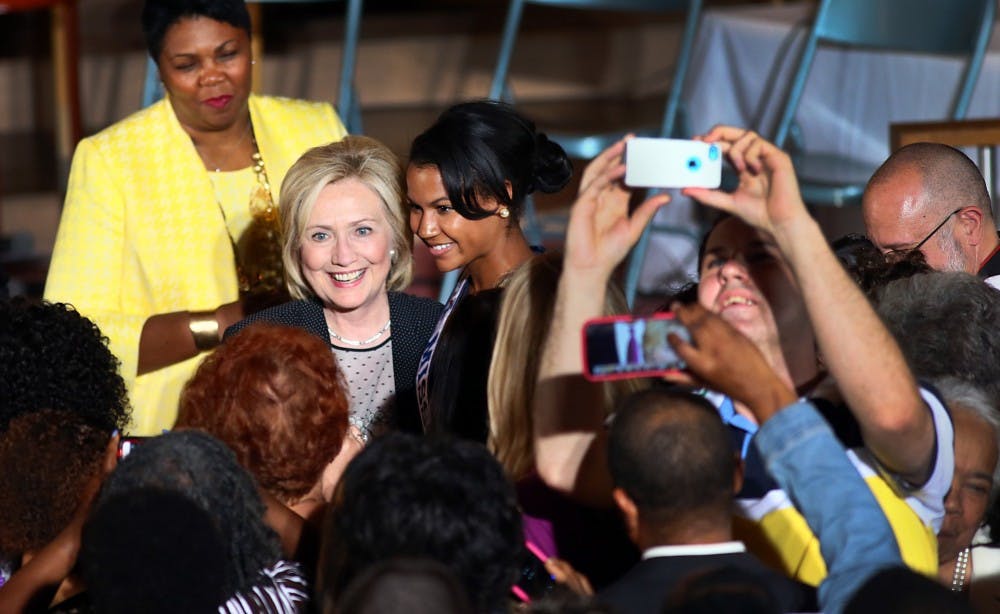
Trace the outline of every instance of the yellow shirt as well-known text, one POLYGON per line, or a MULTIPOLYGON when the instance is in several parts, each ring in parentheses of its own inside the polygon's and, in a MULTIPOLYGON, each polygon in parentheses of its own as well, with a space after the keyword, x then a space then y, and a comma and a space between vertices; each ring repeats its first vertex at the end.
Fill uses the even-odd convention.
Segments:
MULTIPOLYGON (((936 444, 931 475, 924 484, 918 487, 905 486, 883 469, 871 453, 863 447, 848 450, 847 455, 875 497, 893 530, 904 563, 913 570, 931 577, 936 575, 938 567, 936 536, 944 516, 944 499, 950 487, 954 464, 953 440, 954 434, 950 416, 942 401, 929 390, 921 388, 920 393, 931 414, 934 423, 936 444)), ((746 544, 748 549, 764 562, 793 578, 817 587, 827 575, 827 568, 816 537, 787 494, 775 485, 774 489, 752 495, 743 493, 737 497, 734 535, 746 544)), ((835 507, 839 502, 831 499, 828 504, 835 507)), ((705 396, 712 399, 715 392, 705 396)))
MULTIPOLYGON (((47 300, 71 303, 84 315, 94 320, 108 338, 111 350, 121 361, 121 373, 129 387, 133 407, 132 434, 153 435, 173 426, 181 389, 200 361, 200 356, 136 377, 139 340, 144 323, 151 315, 188 310, 210 310, 239 298, 231 239, 220 211, 214 187, 191 141, 178 122, 167 98, 80 142, 74 155, 65 202, 44 294, 47 300)), ((269 97, 250 96, 249 107, 258 147, 265 163, 274 199, 289 167, 308 148, 341 139, 347 133, 330 104, 269 97)), ((248 198, 235 206, 248 207, 248 198)))

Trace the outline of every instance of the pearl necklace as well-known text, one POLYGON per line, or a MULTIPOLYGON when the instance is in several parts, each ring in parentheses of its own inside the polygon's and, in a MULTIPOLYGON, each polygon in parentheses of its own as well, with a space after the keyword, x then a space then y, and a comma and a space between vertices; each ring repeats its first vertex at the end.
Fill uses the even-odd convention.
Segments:
POLYGON ((385 332, 389 329, 391 323, 391 319, 389 319, 382 328, 373 335, 367 339, 363 340, 354 340, 345 338, 341 336, 328 327, 328 332, 332 338, 351 346, 355 346, 355 347, 369 344, 381 338, 385 332))
POLYGON ((951 586, 951 590, 955 592, 962 592, 964 589, 968 572, 970 552, 970 548, 964 548, 957 555, 954 567, 951 586))

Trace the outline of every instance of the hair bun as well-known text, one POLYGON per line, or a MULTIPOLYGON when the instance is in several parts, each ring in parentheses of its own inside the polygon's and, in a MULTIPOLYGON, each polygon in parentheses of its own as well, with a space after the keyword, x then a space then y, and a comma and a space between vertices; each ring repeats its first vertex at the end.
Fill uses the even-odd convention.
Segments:
POLYGON ((569 181, 572 175, 572 165, 564 149, 557 143, 551 140, 543 133, 538 132, 535 138, 535 152, 532 176, 532 189, 527 191, 530 192, 536 189, 544 193, 552 193, 561 190, 569 181))

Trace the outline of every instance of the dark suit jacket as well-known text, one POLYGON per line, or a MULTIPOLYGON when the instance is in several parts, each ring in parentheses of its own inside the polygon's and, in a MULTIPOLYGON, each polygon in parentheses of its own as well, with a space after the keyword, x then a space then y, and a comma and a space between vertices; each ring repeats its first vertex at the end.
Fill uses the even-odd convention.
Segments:
MULTIPOLYGON (((443 310, 443 306, 436 301, 399 292, 388 292, 392 333, 392 349, 393 369, 396 391, 394 426, 400 430, 417 433, 423 433, 416 400, 415 381, 418 362, 443 310)), ((304 329, 329 343, 330 335, 320 302, 307 300, 297 300, 260 311, 229 327, 224 334, 227 338, 254 322, 265 321, 304 329)))
POLYGON ((783 612, 815 611, 815 593, 814 589, 785 577, 766 567, 750 553, 727 553, 724 554, 656 557, 643 560, 616 582, 598 594, 598 601, 611 606, 618 614, 657 614, 662 611, 664 603, 678 585, 690 575, 728 567, 732 567, 759 579, 754 585, 767 587, 777 600, 783 612))

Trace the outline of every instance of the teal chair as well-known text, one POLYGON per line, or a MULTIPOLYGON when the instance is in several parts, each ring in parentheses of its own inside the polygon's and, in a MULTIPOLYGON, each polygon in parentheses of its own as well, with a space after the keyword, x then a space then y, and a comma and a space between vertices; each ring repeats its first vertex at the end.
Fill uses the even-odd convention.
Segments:
MULTIPOLYGON (((346 9, 343 50, 337 104, 338 112, 349 132, 353 134, 363 133, 359 100, 354 81, 363 0, 345 0, 347 5, 346 9)), ((159 80, 156 65, 152 58, 148 58, 142 98, 142 107, 148 106, 163 96, 162 85, 159 80)), ((288 3, 297 3, 301 4, 340 1, 338 0, 248 0, 249 3, 267 4, 288 3)))
POLYGON ((804 200, 810 205, 839 207, 859 204, 865 185, 875 168, 855 160, 827 154, 810 153, 796 122, 796 113, 818 47, 825 44, 878 50, 947 55, 967 58, 965 68, 950 109, 941 117, 953 120, 964 118, 978 78, 994 23, 997 0, 821 0, 786 93, 783 108, 771 140, 792 155, 804 200))
MULTIPOLYGON (((682 117, 682 93, 702 6, 702 0, 511 0, 503 29, 500 48, 489 94, 489 98, 515 104, 515 95, 507 79, 525 5, 542 5, 565 9, 660 13, 686 11, 684 30, 660 126, 637 126, 630 130, 644 136, 674 136, 685 133, 682 117)), ((591 134, 571 134, 551 132, 548 136, 563 147, 571 158, 590 159, 623 136, 626 131, 591 134)), ((530 196, 525 205, 523 220, 525 235, 530 243, 540 246, 545 238, 561 238, 564 233, 565 220, 557 220, 552 224, 553 230, 547 230, 540 221, 530 196)), ((642 249, 632 252, 626 275, 626 294, 631 304, 650 231, 667 232, 683 231, 677 227, 647 227, 640 242, 642 249)), ((458 278, 458 271, 452 271, 445 275, 440 294, 442 301, 447 299, 458 278)))

